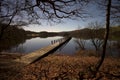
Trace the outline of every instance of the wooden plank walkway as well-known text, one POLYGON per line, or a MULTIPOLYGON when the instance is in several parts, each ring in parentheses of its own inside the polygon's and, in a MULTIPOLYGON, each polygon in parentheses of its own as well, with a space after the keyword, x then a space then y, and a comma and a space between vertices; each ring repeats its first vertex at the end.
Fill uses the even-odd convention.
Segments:
POLYGON ((63 38, 65 39, 60 40, 62 39, 52 41, 51 43, 53 44, 46 47, 40 49, 34 52, 32 52, 23 56, 19 57, 21 58, 6 60, 7 59, 3 60, 4 61, 0 63, 1 67, 0 65, 0 70, 7 71, 3 73, 2 72, 3 76, 6 75, 8 76, 6 77, 10 76, 14 76, 12 77, 19 75, 20 70, 26 66, 29 66, 29 64, 33 63, 41 59, 57 50, 59 48, 66 43, 70 41, 69 40, 72 38, 63 38), (57 42, 58 41, 60 42, 57 42))
POLYGON ((26 65, 33 63, 46 56, 58 49, 60 47, 71 39, 72 38, 65 38, 63 39, 58 42, 57 42, 54 44, 48 46, 40 49, 34 52, 32 52, 21 57, 21 58, 13 60, 18 63, 20 63, 26 65))

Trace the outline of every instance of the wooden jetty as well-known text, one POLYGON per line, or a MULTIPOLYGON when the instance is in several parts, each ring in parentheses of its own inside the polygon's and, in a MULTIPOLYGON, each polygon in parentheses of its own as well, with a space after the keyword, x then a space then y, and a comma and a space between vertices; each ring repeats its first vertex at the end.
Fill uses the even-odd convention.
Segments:
POLYGON ((29 64, 33 63, 45 57, 46 56, 47 56, 55 51, 63 45, 68 42, 70 42, 68 41, 72 38, 64 38, 56 40, 55 40, 51 42, 51 45, 45 47, 33 52, 27 54, 20 57, 16 59, 14 59, 6 60, 6 59, 1 62, 0 63, 0 70, 5 71, 7 71, 3 73, 2 71, 2 74, 4 77, 2 80, 4 80, 4 79, 6 76, 3 75, 7 75, 7 78, 9 76, 14 76, 12 77, 19 75, 20 70, 26 66, 29 66, 29 64))
POLYGON ((70 37, 68 38, 64 38, 57 40, 53 40, 55 41, 51 42, 52 44, 46 47, 44 47, 36 51, 30 53, 23 56, 18 59, 13 60, 18 63, 20 63, 26 65, 33 63, 37 61, 46 56, 47 56, 55 51, 60 47, 66 43, 70 41, 69 40, 72 38, 70 37))

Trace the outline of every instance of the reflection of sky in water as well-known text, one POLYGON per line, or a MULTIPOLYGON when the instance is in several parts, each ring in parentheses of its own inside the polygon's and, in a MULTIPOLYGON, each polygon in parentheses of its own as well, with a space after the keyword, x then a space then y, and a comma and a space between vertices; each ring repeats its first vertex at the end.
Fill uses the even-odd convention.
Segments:
POLYGON ((58 53, 71 54, 72 54, 76 51, 74 41, 73 43, 73 39, 71 39, 68 43, 64 45, 59 49, 57 51, 58 53))
POLYGON ((17 47, 12 48, 10 51, 12 52, 16 52, 27 53, 32 52, 46 46, 50 45, 52 40, 55 40, 63 37, 52 37, 44 38, 36 37, 38 38, 34 38, 26 40, 26 42, 17 46, 17 47))
MULTIPOLYGON (((51 41, 54 40, 56 40, 61 38, 63 37, 52 37, 44 38, 36 37, 38 38, 34 38, 26 40, 26 42, 22 44, 20 44, 17 46, 13 48, 11 48, 10 52, 27 53, 29 53, 39 49, 46 46, 51 45, 51 41)), ((80 49, 79 45, 75 42, 76 38, 72 38, 68 43, 59 48, 56 52, 56 53, 67 54, 71 55, 75 53, 76 51, 80 50, 80 49)), ((95 49, 95 48, 90 40, 89 39, 87 40, 83 40, 85 43, 85 49, 87 50, 91 50, 95 49)), ((113 48, 109 49, 111 48, 107 48, 107 55, 110 55, 115 56, 120 55, 120 54, 116 48, 115 49, 113 48)), ((113 41, 109 42, 108 41, 109 45, 112 45, 113 41)))
MULTIPOLYGON (((77 43, 75 42, 76 38, 72 38, 68 43, 67 45, 66 43, 66 45, 62 47, 62 51, 61 49, 57 50, 57 52, 67 54, 74 54, 77 50, 81 50, 80 49, 77 43)), ((90 40, 84 40, 85 42, 85 49, 94 49, 94 45, 93 47, 91 42, 90 41, 90 40)))

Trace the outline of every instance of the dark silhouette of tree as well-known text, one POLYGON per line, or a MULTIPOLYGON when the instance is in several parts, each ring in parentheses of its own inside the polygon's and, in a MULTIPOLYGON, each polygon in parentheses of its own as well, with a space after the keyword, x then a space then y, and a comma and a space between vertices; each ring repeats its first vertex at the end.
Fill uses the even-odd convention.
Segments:
POLYGON ((88 33, 90 37, 90 40, 92 42, 92 45, 95 47, 96 52, 98 52, 99 50, 102 47, 102 44, 103 44, 103 37, 102 37, 102 33, 100 32, 100 28, 102 28, 104 26, 101 23, 98 23, 97 21, 95 22, 88 23, 88 28, 90 28, 91 29, 91 32, 88 33), (101 34, 100 33, 101 33, 101 34))
POLYGON ((114 23, 118 23, 119 25, 120 21, 120 0, 112 0, 111 11, 111 20, 112 18, 114 23))
POLYGON ((107 4, 106 8, 107 6, 106 13, 106 28, 104 37, 104 41, 103 48, 102 55, 96 67, 95 74, 96 76, 97 70, 98 72, 105 58, 106 51, 106 47, 109 34, 110 21, 110 17, 111 5, 111 0, 107 0, 107 4))
MULTIPOLYGON (((114 21, 116 25, 116 22, 119 26, 120 18, 120 7, 119 9, 120 5, 120 0, 112 0, 111 3, 112 3, 111 8, 111 12, 110 10, 111 16, 110 15, 111 20, 111 24, 113 24, 114 21)), ((107 3, 106 5, 107 1, 108 0, 98 0, 100 1, 96 0, 95 0, 96 2, 99 6, 100 10, 104 10, 105 11, 106 9, 107 3)), ((104 13, 105 13, 105 12, 104 12, 104 13)))
POLYGON ((2 27, 0 31, 0 40, 3 34, 5 29, 11 24, 17 25, 22 26, 20 25, 37 24, 41 24, 41 20, 47 20, 49 22, 56 22, 58 23, 62 21, 60 20, 67 18, 72 19, 81 18, 85 17, 86 13, 85 14, 83 7, 84 9, 85 5, 90 1, 86 0, 66 0, 68 1, 60 0, 21 0, 23 1, 17 0, 1 0, 0 3, 0 24, 7 24, 7 25, 3 27, 4 26, 0 26, 2 27))

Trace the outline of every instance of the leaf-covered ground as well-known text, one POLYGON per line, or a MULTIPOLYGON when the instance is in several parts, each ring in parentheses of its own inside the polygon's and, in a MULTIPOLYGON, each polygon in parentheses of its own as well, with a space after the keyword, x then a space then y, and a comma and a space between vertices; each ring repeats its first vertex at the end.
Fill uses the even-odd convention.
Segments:
MULTIPOLYGON (((17 71, 12 71, 12 69, 5 69, 0 68, 0 80, 80 80, 84 79, 91 80, 97 80, 95 79, 102 80, 119 80, 120 78, 120 59, 118 58, 106 58, 100 70, 94 78, 92 77, 92 73, 91 69, 93 68, 95 64, 97 64, 99 58, 98 57, 90 56, 91 57, 83 56, 85 57, 79 56, 74 56, 56 55, 49 55, 49 56, 44 58, 33 64, 28 65, 20 70, 19 72, 17 71)), ((10 55, 8 56, 2 56, 0 60, 0 62, 3 61, 5 62, 6 60, 3 59, 13 59, 16 57, 14 56, 10 56, 10 55)), ((19 57, 19 56, 15 56, 17 57, 19 57)), ((2 65, 1 63, 0 66, 2 65)))

